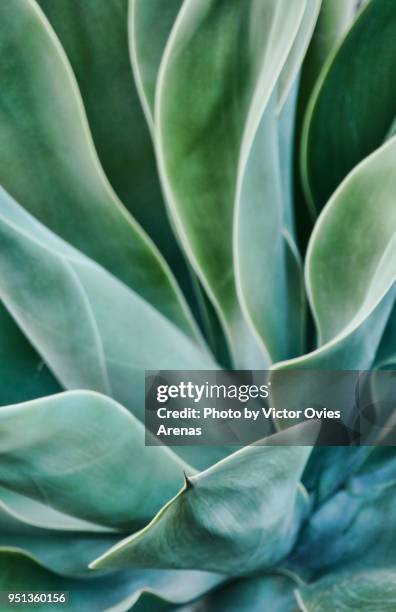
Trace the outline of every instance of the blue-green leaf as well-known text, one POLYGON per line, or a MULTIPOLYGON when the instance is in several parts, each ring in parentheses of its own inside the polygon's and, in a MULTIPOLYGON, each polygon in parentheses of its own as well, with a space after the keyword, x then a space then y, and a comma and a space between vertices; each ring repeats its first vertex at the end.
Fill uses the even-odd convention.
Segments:
POLYGON ((147 527, 119 544, 94 562, 94 568, 157 567, 184 569, 192 567, 236 575, 246 574, 259 569, 267 569, 277 565, 293 546, 302 516, 306 508, 306 498, 299 485, 299 480, 310 453, 310 447, 260 446, 246 447, 196 476, 187 479, 181 492, 163 508, 147 527))

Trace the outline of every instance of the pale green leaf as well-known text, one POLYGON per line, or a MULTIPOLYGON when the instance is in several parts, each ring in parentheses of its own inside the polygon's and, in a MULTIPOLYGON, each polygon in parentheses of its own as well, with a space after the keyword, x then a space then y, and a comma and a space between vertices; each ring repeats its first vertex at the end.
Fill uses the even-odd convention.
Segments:
POLYGON ((103 265, 155 306, 167 317, 191 335, 195 335, 195 328, 190 314, 172 275, 155 247, 120 202, 106 179, 95 151, 76 81, 66 56, 50 25, 34 0, 15 0, 0 5, 0 53, 6 60, 0 65, 0 183, 26 208, 54 231, 103 265))
POLYGON ((88 388, 112 395, 142 418, 144 405, 144 370, 153 368, 153 362, 158 369, 211 369, 216 366, 208 353, 195 344, 149 304, 102 268, 60 239, 34 219, 3 191, 1 195, 0 228, 2 247, 0 258, 0 295, 8 309, 54 373, 66 388, 88 388))
POLYGON ((119 528, 129 528, 146 522, 179 487, 182 480, 183 469, 190 469, 168 449, 161 447, 144 448, 144 426, 113 400, 95 393, 82 391, 65 393, 13 406, 3 407, 0 411, 1 434, 0 449, 2 459, 0 467, 0 484, 4 487, 37 500, 62 512, 102 525, 119 528))
POLYGON ((94 568, 159 567, 185 569, 192 567, 236 575, 247 574, 255 570, 271 568, 287 555, 294 543, 306 505, 306 499, 299 485, 299 480, 310 453, 310 447, 266 446, 259 445, 245 448, 205 471, 187 480, 181 492, 163 508, 147 527, 119 544, 93 563, 94 568))

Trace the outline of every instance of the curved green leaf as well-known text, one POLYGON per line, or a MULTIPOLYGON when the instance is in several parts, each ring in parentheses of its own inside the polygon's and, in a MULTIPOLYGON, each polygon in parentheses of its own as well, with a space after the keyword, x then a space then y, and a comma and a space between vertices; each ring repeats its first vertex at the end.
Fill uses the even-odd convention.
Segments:
POLYGON ((133 83, 133 76, 129 58, 127 27, 127 16, 128 0, 119 0, 92 2, 81 2, 77 0, 37 0, 60 39, 77 78, 95 145, 103 167, 113 187, 124 204, 147 232, 166 259, 185 293, 190 299, 192 291, 190 275, 170 226, 159 184, 153 147, 149 131, 145 123, 138 95, 133 83))
POLYGON ((2 503, 0 497, 0 548, 17 548, 30 554, 48 569, 60 575, 72 577, 81 577, 86 576, 90 573, 88 566, 92 559, 104 552, 112 545, 116 544, 120 535, 107 533, 61 531, 30 525, 20 520, 20 518, 10 512, 2 503))
POLYGON ((250 153, 243 180, 241 194, 235 215, 235 274, 240 300, 253 327, 261 338, 268 352, 271 361, 277 361, 301 354, 303 339, 304 301, 301 267, 298 262, 298 254, 292 239, 284 226, 285 218, 286 195, 283 190, 280 165, 279 134, 273 99, 271 99, 259 125, 250 153))
POLYGON ((211 369, 216 366, 207 352, 196 345, 150 305, 105 270, 64 242, 34 219, 6 194, 2 192, 0 218, 1 249, 0 254, 0 295, 8 309, 54 373, 66 388, 88 388, 112 395, 142 417, 144 405, 144 370, 153 368, 153 362, 158 369, 211 369))
POLYGON ((265 349, 256 334, 252 335, 240 310, 236 294, 233 267, 233 235, 234 203, 238 201, 245 167, 261 115, 273 91, 280 72, 289 52, 302 18, 305 2, 299 1, 292 4, 282 1, 240 3, 236 0, 225 3, 204 0, 198 3, 187 0, 180 12, 164 53, 157 84, 156 117, 159 164, 163 185, 173 219, 186 253, 223 320, 235 362, 242 367, 263 367, 268 360, 265 349))
POLYGON ((149 125, 154 133, 154 108, 156 87, 159 69, 163 53, 171 30, 184 0, 169 0, 165 3, 160 0, 129 0, 129 34, 131 61, 142 105, 149 125))
POLYGON ((247 574, 255 570, 273 567, 289 552, 294 543, 306 502, 298 483, 310 452, 310 447, 264 446, 247 447, 196 476, 187 479, 181 492, 163 508, 146 528, 120 543, 93 563, 93 568, 159 567, 184 569, 189 568, 203 569, 230 574, 247 574))
POLYGON ((321 343, 326 343, 367 316, 388 292, 396 277, 396 209, 394 205, 394 198, 396 191, 396 180, 393 170, 396 158, 396 139, 395 137, 358 166, 341 185, 324 210, 312 234, 306 261, 307 289, 321 343))
POLYGON ((353 574, 346 574, 340 578, 331 576, 322 580, 315 584, 301 589, 297 593, 297 600, 304 612, 332 612, 336 610, 344 610, 360 612, 392 612, 396 606, 396 572, 390 571, 377 570, 370 572, 364 572, 353 574))
POLYGON ((318 17, 322 2, 322 0, 307 0, 298 32, 291 48, 286 62, 280 74, 277 95, 277 112, 280 113, 286 101, 293 83, 299 71, 313 33, 318 17))
POLYGON ((393 0, 372 0, 362 11, 336 53, 327 63, 316 86, 307 114, 304 128, 302 162, 303 174, 307 195, 317 210, 321 208, 342 180, 355 165, 382 144, 396 115, 394 75, 396 64, 396 45, 394 33, 396 26, 396 8, 393 0))
POLYGON ((181 485, 183 469, 190 469, 168 449, 161 447, 144 448, 144 426, 124 409, 110 399, 95 393, 82 391, 65 393, 9 407, 3 407, 0 411, 1 434, 0 449, 2 459, 0 467, 0 486, 31 497, 62 512, 102 525, 118 528, 132 528, 147 521, 181 485))
POLYGON ((155 247, 122 205, 110 186, 99 163, 89 130, 77 85, 66 56, 45 16, 33 0, 16 0, 11 3, 0 3, 0 53, 6 59, 0 67, 0 183, 34 215, 65 239, 99 262, 154 305, 167 317, 191 335, 195 335, 195 326, 173 277, 155 247))

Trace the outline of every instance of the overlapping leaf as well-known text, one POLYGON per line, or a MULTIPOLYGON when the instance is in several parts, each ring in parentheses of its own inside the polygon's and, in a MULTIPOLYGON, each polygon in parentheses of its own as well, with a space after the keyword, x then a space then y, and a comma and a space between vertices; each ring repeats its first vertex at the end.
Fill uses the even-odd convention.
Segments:
POLYGON ((1 249, 0 266, 1 270, 0 295, 8 309, 58 378, 66 388, 88 388, 112 395, 142 417, 144 402, 144 370, 152 368, 154 362, 159 369, 212 369, 214 363, 208 353, 195 344, 149 304, 102 268, 51 233, 14 202, 6 193, 2 192, 0 218, 1 249))
POLYGON ((0 182, 22 205, 53 230, 108 269, 150 302, 188 334, 195 336, 195 326, 173 277, 162 258, 146 235, 124 208, 110 186, 98 161, 75 79, 65 54, 48 22, 34 0, 16 0, 11 3, 2 3, 0 7, 0 53, 6 60, 0 65, 0 182))
POLYGON ((310 452, 310 447, 264 446, 246 447, 246 448, 186 481, 184 489, 164 507, 147 527, 119 544, 93 563, 94 568, 116 568, 135 567, 196 568, 222 572, 228 574, 246 574, 259 569, 267 569, 277 564, 291 550, 306 506, 306 500, 299 486, 299 480, 310 452))
POLYGON ((180 486, 183 470, 189 467, 165 447, 144 448, 144 426, 124 409, 109 398, 90 392, 69 392, 50 397, 3 408, 0 412, 1 429, 2 433, 0 447, 2 458, 0 469, 0 485, 33 498, 62 512, 102 525, 118 528, 125 528, 145 523, 180 486))
POLYGON ((394 80, 396 43, 394 34, 396 25, 396 8, 393 0, 372 0, 362 11, 332 60, 328 62, 317 82, 305 123, 303 142, 302 164, 307 195, 316 209, 320 210, 341 181, 355 165, 381 145, 393 123, 396 109, 394 80))
POLYGON ((160 165, 163 183, 174 221, 187 254, 223 318, 236 363, 248 367, 263 367, 267 358, 265 345, 246 326, 236 296, 233 269, 233 229, 234 203, 238 199, 245 167, 260 118, 275 86, 276 80, 286 60, 303 15, 305 2, 288 3, 284 2, 250 2, 248 7, 238 2, 218 3, 206 0, 199 3, 188 1, 182 8, 164 54, 157 87, 156 116, 160 165))

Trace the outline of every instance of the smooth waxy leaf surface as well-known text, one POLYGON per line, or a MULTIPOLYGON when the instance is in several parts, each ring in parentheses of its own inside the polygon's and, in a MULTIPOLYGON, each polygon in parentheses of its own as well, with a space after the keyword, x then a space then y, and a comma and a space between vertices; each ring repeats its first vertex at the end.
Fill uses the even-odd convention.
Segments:
POLYGON ((280 74, 277 95, 278 100, 277 105, 278 112, 281 111, 286 101, 293 83, 296 78, 311 39, 323 0, 307 0, 305 6, 304 12, 298 32, 291 48, 286 62, 280 74))
MULTIPOLYGON (((124 575, 113 576, 106 578, 98 578, 88 581, 84 581, 62 577, 51 572, 39 564, 29 555, 15 549, 1 548, 0 553, 0 583, 1 589, 13 592, 28 591, 37 591, 38 587, 42 591, 70 591, 70 599, 67 605, 68 609, 78 611, 89 609, 95 612, 102 610, 113 610, 120 612, 128 610, 130 605, 129 600, 123 603, 123 599, 129 597, 134 588, 130 586, 130 579, 124 575)), ((35 605, 34 610, 48 610, 48 603, 35 605)))
POLYGON ((341 577, 332 577, 326 578, 313 585, 298 590, 297 598, 303 610, 309 612, 332 612, 336 609, 341 611, 372 612, 390 612, 394 610, 396 605, 396 575, 394 571, 387 571, 378 570, 370 572, 363 572, 355 574, 346 574, 341 577))
POLYGON ((287 577, 278 575, 269 575, 261 577, 256 577, 234 581, 228 585, 205 598, 198 609, 207 612, 211 610, 216 610, 216 612, 238 612, 242 611, 257 612, 262 612, 264 608, 274 612, 295 612, 296 608, 296 603, 293 591, 296 587, 294 581, 287 577))
POLYGON ((263 342, 271 361, 276 361, 300 354, 302 350, 304 325, 304 298, 301 267, 297 250, 285 226, 287 213, 285 210, 287 197, 282 180, 281 167, 279 133, 273 98, 269 103, 263 116, 251 149, 244 176, 240 198, 235 217, 235 274, 238 287, 240 300, 253 327, 263 342))
POLYGON ((306 504, 305 496, 299 486, 299 480, 311 449, 307 447, 257 446, 245 448, 198 475, 187 480, 184 489, 170 502, 166 505, 146 528, 122 542, 92 564, 96 568, 150 567, 187 568, 197 568, 232 574, 246 574, 254 570, 269 568, 278 563, 290 550, 293 545, 306 504))
MULTIPOLYGON (((81 2, 77 0, 38 0, 41 6, 62 43, 77 79, 98 155, 111 184, 124 204, 158 246, 184 290, 190 295, 192 290, 190 285, 189 272, 169 224, 159 184, 153 148, 149 131, 145 123, 134 81, 129 56, 127 26, 128 0, 119 0, 92 2, 81 2)), ((149 41, 158 40, 151 32, 149 41)), ((168 4, 162 4, 161 16, 168 4)), ((147 8, 153 4, 145 2, 147 8)))
POLYGON ((241 313, 236 295, 233 268, 233 236, 234 204, 239 198, 244 170, 262 112, 272 93, 301 21, 306 2, 270 2, 266 3, 250 2, 246 5, 237 1, 222 3, 207 0, 198 3, 189 1, 184 4, 165 50, 158 79, 155 122, 158 130, 158 152, 162 179, 173 219, 184 247, 197 273, 223 318, 236 363, 245 367, 263 366, 269 357, 262 341, 250 332, 241 313))
POLYGON ((194 335, 195 326, 173 277, 155 247, 122 205, 107 181, 96 155, 76 81, 65 54, 48 22, 34 0, 16 0, 11 3, 2 3, 0 7, 0 52, 7 60, 2 63, 0 69, 1 94, 0 129, 0 183, 29 211, 65 239, 99 262, 154 305, 188 334, 194 335))
POLYGON ((165 4, 160 0, 152 0, 148 3, 144 0, 129 0, 129 37, 131 60, 138 89, 147 120, 153 131, 154 129, 154 116, 155 94, 159 69, 163 53, 172 28, 183 2, 182 0, 168 0, 165 4))
POLYGON ((395 82, 394 78, 396 46, 395 38, 396 8, 393 0, 372 0, 362 11, 332 60, 325 67, 318 82, 306 117, 303 141, 302 165, 307 195, 319 211, 344 177, 360 161, 382 144, 395 118, 395 82))
MULTIPOLYGON (((57 591, 69 591, 68 609, 77 611, 88 610, 95 612, 125 612, 133 607, 142 611, 153 609, 145 606, 147 597, 146 592, 162 597, 169 604, 177 605, 199 597, 222 580, 219 576, 202 572, 174 572, 156 571, 124 572, 105 577, 92 577, 88 580, 79 580, 62 577, 50 572, 29 555, 14 549, 2 548, 0 552, 0 589, 16 592, 25 590, 36 591, 39 584, 40 590, 57 591)), ((48 604, 33 608, 40 610, 48 610, 48 604)))
MULTIPOLYGON (((38 527, 24 522, 21 518, 10 512, 9 508, 3 506, 0 497, 0 548, 13 547, 26 551, 37 559, 47 568, 61 575, 73 577, 87 576, 89 572, 88 566, 91 560, 106 550, 111 545, 116 543, 119 539, 116 534, 87 532, 65 530, 61 531, 44 527, 38 527)), ((41 518, 45 520, 45 512, 41 518)))
POLYGON ((110 399, 95 393, 81 391, 65 393, 42 399, 2 408, 0 412, 1 432, 0 448, 2 457, 0 472, 0 484, 4 487, 33 498, 62 512, 96 523, 116 528, 125 528, 146 522, 180 486, 183 469, 190 469, 168 449, 161 447, 144 448, 144 426, 124 409, 110 399))
MULTIPOLYGON (((319 335, 320 347, 311 353, 276 365, 272 376, 276 386, 276 371, 285 369, 340 370, 371 368, 395 300, 396 256, 396 211, 394 204, 395 183, 393 168, 396 157, 396 139, 393 138, 359 165, 342 183, 321 214, 311 238, 306 259, 306 285, 319 335)), ((287 405, 294 393, 295 400, 301 391, 289 387, 284 390, 277 388, 276 400, 281 405, 287 405)), ((307 397, 307 388, 302 391, 307 397)))
POLYGON ((0 296, 25 333, 66 388, 90 388, 113 396, 142 417, 144 401, 144 370, 152 368, 154 362, 159 369, 212 369, 215 365, 208 353, 196 345, 144 300, 103 269, 54 235, 22 209, 6 193, 2 192, 2 209, 0 215, 0 233, 2 237, 0 296))

